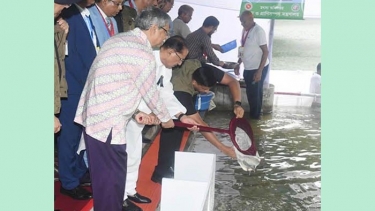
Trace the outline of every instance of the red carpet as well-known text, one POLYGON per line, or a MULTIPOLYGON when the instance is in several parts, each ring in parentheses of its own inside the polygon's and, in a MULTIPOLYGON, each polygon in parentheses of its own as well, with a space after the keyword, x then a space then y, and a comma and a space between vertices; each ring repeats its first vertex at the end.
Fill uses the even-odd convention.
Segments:
MULTIPOLYGON (((145 211, 155 211, 157 207, 160 202, 161 196, 161 185, 157 183, 152 182, 151 178, 154 168, 157 164, 159 144, 160 138, 160 132, 154 140, 151 145, 142 159, 139 172, 139 178, 137 184, 137 191, 141 194, 148 197, 153 201, 149 204, 136 204, 140 207, 145 211)), ((55 180, 55 189, 54 191, 56 198, 54 205, 54 208, 63 211, 90 211, 93 206, 93 200, 75 200, 67 196, 60 194, 60 182, 55 180)), ((189 131, 185 131, 181 144, 180 151, 184 149, 188 139, 190 133, 189 131)), ((90 187, 86 188, 91 191, 90 187)))
MULTIPOLYGON (((152 182, 151 179, 152 174, 157 163, 160 137, 160 133, 159 133, 146 153, 143 157, 141 163, 139 172, 139 176, 137 184, 137 191, 142 195, 149 197, 152 201, 152 203, 146 204, 136 204, 140 207, 145 211, 155 211, 157 207, 160 202, 161 196, 161 185, 157 183, 152 182)), ((181 144, 180 151, 184 149, 188 139, 190 131, 185 131, 181 144)))
MULTIPOLYGON (((54 204, 54 208, 55 210, 66 211, 89 211, 92 209, 93 205, 93 200, 75 200, 66 195, 60 194, 59 189, 60 191, 60 186, 61 186, 59 181, 55 181, 54 187, 54 191, 56 199, 54 204)), ((85 187, 90 191, 91 191, 91 187, 85 187)))

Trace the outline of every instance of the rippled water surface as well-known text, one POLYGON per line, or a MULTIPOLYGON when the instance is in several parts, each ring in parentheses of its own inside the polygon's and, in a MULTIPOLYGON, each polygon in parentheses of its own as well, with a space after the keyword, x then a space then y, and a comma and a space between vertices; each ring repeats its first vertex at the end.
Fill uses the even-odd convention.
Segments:
MULTIPOLYGON (((193 146, 193 151, 198 152, 213 153, 217 154, 215 196, 215 211, 250 211, 254 210, 269 211, 275 210, 279 211, 300 210, 320 210, 321 204, 321 160, 320 109, 285 107, 275 107, 272 114, 264 115, 260 121, 250 121, 254 134, 258 151, 262 160, 256 171, 250 174, 242 170, 237 162, 230 159, 214 147, 199 134, 193 146)), ((231 112, 211 111, 205 115, 205 121, 212 127, 228 128, 229 122, 232 116, 231 112)), ((227 145, 231 145, 229 135, 216 133, 220 140, 227 145)))

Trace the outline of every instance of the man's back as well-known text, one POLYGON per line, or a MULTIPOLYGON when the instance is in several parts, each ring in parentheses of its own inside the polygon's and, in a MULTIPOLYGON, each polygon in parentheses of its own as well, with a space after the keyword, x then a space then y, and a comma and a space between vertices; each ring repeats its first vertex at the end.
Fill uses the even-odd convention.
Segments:
POLYGON ((310 81, 310 93, 319 94, 321 93, 321 76, 319 74, 315 73, 314 73, 311 78, 310 81))
POLYGON ((135 28, 135 20, 137 16, 137 12, 134 8, 124 5, 123 4, 123 8, 121 12, 115 16, 115 18, 118 24, 118 28, 119 32, 126 32, 131 30, 135 28))

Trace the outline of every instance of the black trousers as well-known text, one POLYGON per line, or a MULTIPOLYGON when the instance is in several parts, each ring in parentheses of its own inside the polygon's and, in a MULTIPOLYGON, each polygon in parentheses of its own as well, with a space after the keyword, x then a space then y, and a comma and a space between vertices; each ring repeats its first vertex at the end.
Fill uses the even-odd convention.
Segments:
POLYGON ((177 128, 165 129, 163 128, 160 135, 160 143, 158 155, 158 163, 156 167, 155 168, 155 173, 161 176, 166 176, 171 173, 171 167, 172 169, 174 165, 175 155, 175 151, 178 151, 180 147, 184 131, 184 129, 175 127, 177 128))
MULTIPOLYGON (((158 163, 154 170, 154 174, 158 174, 160 176, 170 176, 171 172, 171 166, 173 169, 175 158, 175 151, 178 151, 181 145, 183 134, 186 129, 182 128, 175 127, 168 129, 162 128, 160 136, 160 144, 158 154, 158 163)), ((187 110, 186 115, 191 115, 196 113, 192 95, 186 92, 179 91, 175 91, 174 94, 180 102, 187 110)))

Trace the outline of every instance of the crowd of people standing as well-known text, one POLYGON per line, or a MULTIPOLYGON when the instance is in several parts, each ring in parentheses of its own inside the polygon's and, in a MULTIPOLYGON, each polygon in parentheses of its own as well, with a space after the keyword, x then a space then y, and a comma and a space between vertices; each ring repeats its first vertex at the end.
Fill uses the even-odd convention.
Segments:
MULTIPOLYGON (((220 45, 211 43, 211 37, 216 31, 220 22, 215 16, 208 16, 197 30, 191 32, 187 24, 192 20, 194 9, 188 5, 182 5, 178 10, 178 17, 172 20, 168 14, 174 5, 174 0, 54 0, 55 93, 54 106, 54 132, 57 139, 59 182, 61 183, 60 192, 76 200, 94 199, 94 207, 95 211, 143 210, 134 203, 150 203, 151 199, 136 192, 136 185, 142 153, 142 130, 145 125, 162 125, 158 163, 150 180, 160 183, 163 177, 173 177, 174 152, 179 149, 183 130, 174 126, 174 120, 196 125, 189 130, 198 131, 200 125, 207 125, 194 107, 194 94, 207 92, 218 83, 228 85, 232 98, 234 115, 238 118, 243 118, 245 112, 241 105, 241 93, 239 82, 219 68, 225 65, 216 55, 214 51, 222 51, 220 45), (83 180, 88 177, 92 187, 92 192, 82 187, 83 180)), ((264 30, 255 23, 251 12, 241 13, 240 19, 243 29, 242 43, 238 50, 239 63, 243 62, 245 67, 244 76, 247 87, 246 91, 250 107, 250 118, 259 119, 261 110, 263 81, 268 70, 268 53, 264 30)), ((230 157, 235 158, 233 147, 222 144, 212 132, 202 132, 203 136, 213 145, 230 157)))

